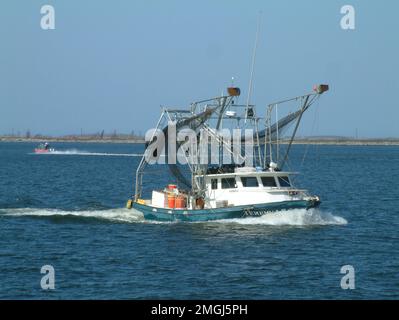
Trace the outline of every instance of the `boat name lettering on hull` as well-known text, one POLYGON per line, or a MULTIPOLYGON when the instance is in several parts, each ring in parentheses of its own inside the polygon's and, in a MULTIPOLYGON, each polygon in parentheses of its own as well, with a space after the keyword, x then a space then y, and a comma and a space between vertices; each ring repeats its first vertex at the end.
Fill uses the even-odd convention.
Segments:
POLYGON ((273 211, 266 210, 248 209, 244 209, 243 217, 250 217, 248 216, 257 217, 262 216, 268 213, 270 213, 273 211))

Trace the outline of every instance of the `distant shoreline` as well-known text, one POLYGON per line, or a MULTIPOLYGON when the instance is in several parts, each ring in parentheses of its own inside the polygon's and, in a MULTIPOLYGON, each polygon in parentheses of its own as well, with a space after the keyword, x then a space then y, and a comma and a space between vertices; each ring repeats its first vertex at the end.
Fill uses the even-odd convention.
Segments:
MULTIPOLYGON (((51 143, 115 143, 138 144, 144 144, 146 140, 139 138, 105 138, 101 139, 97 138, 78 137, 72 138, 53 137, 33 138, 27 138, 4 136, 0 136, 0 142, 19 142, 40 143, 45 141, 51 143)), ((294 140, 293 144, 312 145, 340 145, 357 146, 355 145, 364 146, 394 146, 399 145, 399 139, 394 138, 380 139, 369 139, 333 138, 299 138, 294 140)), ((289 141, 282 141, 281 144, 287 144, 289 141)))
POLYGON ((317 140, 311 139, 307 140, 297 139, 299 140, 294 140, 293 144, 317 145, 337 145, 360 146, 394 146, 399 145, 399 140, 394 140, 386 139, 388 140, 380 139, 357 139, 339 140, 341 139, 335 140, 328 140, 330 139, 322 140, 317 140))
POLYGON ((56 142, 65 143, 117 143, 140 144, 144 144, 146 140, 142 139, 133 139, 125 138, 127 139, 115 138, 106 138, 102 139, 90 138, 57 138, 53 137, 33 138, 8 137, 0 137, 0 142, 23 142, 38 143, 47 142, 52 143, 56 142))

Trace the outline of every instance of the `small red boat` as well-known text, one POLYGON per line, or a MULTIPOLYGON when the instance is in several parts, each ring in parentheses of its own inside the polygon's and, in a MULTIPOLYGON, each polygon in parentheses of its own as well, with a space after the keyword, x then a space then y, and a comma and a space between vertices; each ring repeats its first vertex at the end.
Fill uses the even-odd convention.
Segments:
POLYGON ((38 154, 42 154, 47 153, 54 152, 54 149, 49 147, 51 146, 47 143, 43 143, 38 146, 38 147, 34 149, 34 152, 38 154))

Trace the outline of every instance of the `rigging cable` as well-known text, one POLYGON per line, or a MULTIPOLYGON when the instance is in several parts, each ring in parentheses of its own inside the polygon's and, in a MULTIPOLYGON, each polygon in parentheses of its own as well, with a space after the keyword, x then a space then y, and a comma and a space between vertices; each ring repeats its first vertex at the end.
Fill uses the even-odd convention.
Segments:
MULTIPOLYGON (((314 117, 311 129, 310 136, 312 136, 315 128, 316 122, 317 118, 318 120, 319 103, 319 99, 318 99, 315 101, 317 105, 316 104, 315 110, 314 117)), ((310 144, 308 142, 305 149, 305 152, 302 159, 300 166, 300 168, 302 168, 309 149, 310 144)))

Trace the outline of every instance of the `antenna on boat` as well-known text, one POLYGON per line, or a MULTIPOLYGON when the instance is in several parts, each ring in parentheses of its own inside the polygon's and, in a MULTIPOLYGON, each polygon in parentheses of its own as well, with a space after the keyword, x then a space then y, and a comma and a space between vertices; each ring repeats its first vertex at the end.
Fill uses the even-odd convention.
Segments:
POLYGON ((253 86, 253 80, 254 70, 256 55, 257 48, 260 29, 262 11, 259 11, 256 36, 255 40, 255 44, 253 52, 251 67, 250 76, 249 86, 248 91, 246 107, 245 112, 245 119, 244 124, 247 120, 247 116, 249 108, 250 100, 252 92, 253 86))

